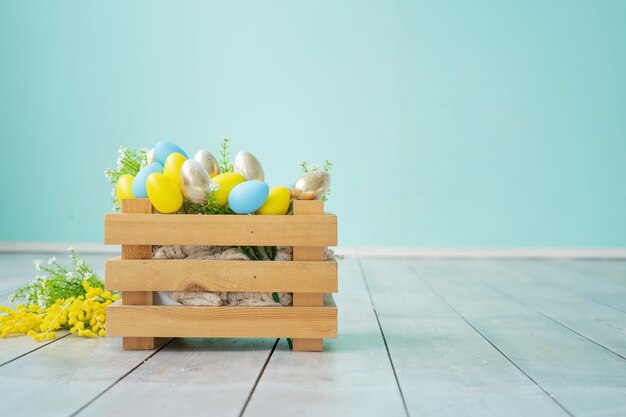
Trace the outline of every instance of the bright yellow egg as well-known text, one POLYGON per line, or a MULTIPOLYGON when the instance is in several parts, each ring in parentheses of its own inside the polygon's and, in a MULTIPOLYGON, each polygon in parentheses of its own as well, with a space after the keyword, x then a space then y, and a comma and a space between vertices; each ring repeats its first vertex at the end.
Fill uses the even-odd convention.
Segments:
POLYGON ((187 158, 181 154, 177 152, 172 152, 167 158, 163 170, 163 174, 167 176, 174 181, 176 185, 180 187, 180 174, 181 168, 183 164, 187 158))
POLYGON ((170 177, 160 173, 151 173, 146 180, 146 186, 148 197, 153 206, 161 213, 175 213, 182 207, 183 201, 183 196, 179 186, 170 177))
POLYGON ((286 187, 282 186, 277 186, 270 189, 268 197, 263 206, 255 213, 261 215, 285 215, 287 212, 290 204, 291 196, 290 190, 286 187))
POLYGON ((233 188, 237 185, 245 181, 244 177, 238 173, 230 172, 229 173, 225 173, 214 176, 211 180, 213 183, 219 186, 219 189, 215 193, 216 202, 219 206, 223 207, 227 205, 228 201, 228 196, 233 188))
POLYGON ((132 187, 134 176, 129 174, 123 174, 118 180, 116 187, 116 198, 121 205, 121 199, 133 199, 134 197, 132 191, 132 187))

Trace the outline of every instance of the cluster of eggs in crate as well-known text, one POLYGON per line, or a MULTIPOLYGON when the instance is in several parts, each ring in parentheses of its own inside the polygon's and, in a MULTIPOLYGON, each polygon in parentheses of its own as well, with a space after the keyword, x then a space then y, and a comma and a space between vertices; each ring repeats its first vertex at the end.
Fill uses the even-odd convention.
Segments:
POLYGON ((330 178, 327 172, 321 171, 308 172, 297 180, 291 188, 283 186, 269 187, 265 180, 264 170, 255 156, 248 152, 239 152, 235 157, 232 164, 232 172, 220 172, 218 161, 212 153, 204 149, 197 152, 193 158, 189 158, 186 152, 174 143, 161 141, 148 153, 147 164, 142 167, 135 176, 127 174, 121 176, 116 185, 116 196, 118 200, 133 198, 148 198, 154 207, 161 213, 176 213, 182 208, 184 199, 199 204, 205 204, 210 195, 218 207, 228 207, 237 214, 283 215, 287 213, 292 199, 314 200, 323 198, 328 189, 330 178))

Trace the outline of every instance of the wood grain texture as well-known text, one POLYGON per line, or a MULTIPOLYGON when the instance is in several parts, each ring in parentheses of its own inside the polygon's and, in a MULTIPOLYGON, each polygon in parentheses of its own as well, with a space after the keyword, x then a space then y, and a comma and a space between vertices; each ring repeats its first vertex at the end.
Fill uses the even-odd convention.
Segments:
MULTIPOLYGON (((154 349, 166 342, 162 339, 134 337, 125 337, 122 342, 123 350, 133 350, 154 349)), ((146 245, 121 245, 121 258, 125 260, 136 259, 150 259, 152 255, 152 244, 146 245)), ((151 202, 147 199, 122 199, 122 213, 128 214, 139 213, 152 215, 153 209, 151 202)), ((147 291, 122 291, 122 303, 129 305, 152 305, 154 300, 154 296, 153 292, 147 291)))
MULTIPOLYGON (((318 354, 291 351, 286 341, 282 339, 270 360, 243 416, 266 417, 318 417, 346 417, 350 416, 367 417, 406 417, 401 398, 394 375, 366 288, 359 272, 358 263, 353 259, 339 260, 339 293, 334 297, 340 309, 338 320, 341 331, 336 339, 325 340, 325 352, 318 354)), ((447 406, 447 402, 440 405, 443 410, 447 406)), ((428 344, 426 339, 421 344, 428 344)))
POLYGON ((118 417, 169 416, 238 417, 248 397, 272 350, 275 339, 232 339, 190 338, 188 339, 175 339, 157 354, 115 385, 84 410, 78 417, 118 417))
POLYGON ((240 245, 257 246, 280 245, 285 246, 308 245, 331 246, 337 244, 337 218, 333 215, 283 216, 185 215, 143 214, 106 214, 104 238, 106 244, 155 245, 207 245, 236 246, 240 245))
MULTIPOLYGON (((450 262, 444 269, 424 271, 418 261, 414 261, 416 272, 477 330, 523 371, 561 404, 573 416, 622 416, 626 408, 626 361, 604 348, 492 288, 481 283, 478 278, 485 273, 475 269, 476 262, 450 262)), ((494 280, 503 273, 492 272, 494 280)), ((555 304, 560 301, 555 297, 555 304)))
MULTIPOLYGON (((122 214, 149 214, 153 213, 153 209, 152 205, 148 199, 122 199, 122 214)), ((147 259, 151 258, 152 250, 152 243, 142 245, 122 245, 121 250, 121 255, 122 259, 147 259)))
POLYGON ((218 307, 198 306, 134 306, 124 305, 117 302, 107 308, 107 334, 113 336, 197 337, 297 337, 314 338, 337 337, 337 309, 332 300, 332 296, 328 295, 326 303, 323 307, 266 307, 222 306, 218 307))
MULTIPOLYGON (((0 416, 70 416, 83 406, 146 360, 153 353, 149 351, 122 351, 120 338, 98 338, 92 339, 77 337, 72 335, 45 346, 1 367, 0 368, 0 416)), ((36 342, 31 340, 34 346, 38 346, 36 342)))
MULTIPOLYGON (((376 260, 363 260, 363 269, 397 375, 410 415, 457 416, 568 416, 554 401, 503 356, 427 286, 420 278, 427 277, 434 280, 455 275, 447 266, 445 261, 410 262, 398 260, 380 259, 376 260)), ((468 302, 483 303, 484 299, 467 294, 468 302)), ((467 281, 468 286, 474 285, 474 281, 467 281)), ((494 316, 500 311, 493 311, 494 316)))
MULTIPOLYGON (((543 268, 535 262, 514 262, 515 267, 503 270, 501 263, 485 260, 472 263, 470 273, 474 273, 478 279, 512 299, 517 301, 584 336, 626 359, 626 313, 608 306, 570 290, 570 283, 566 280, 559 282, 554 281, 555 271, 543 268), (555 298, 560 301, 555 304, 555 298)), ((599 271, 591 271, 586 275, 590 287, 597 286, 597 278, 599 271)), ((567 276, 572 276, 572 272, 565 272, 567 276)), ((626 278, 621 286, 626 287, 626 278)), ((465 270, 465 265, 459 266, 465 270)))
POLYGON ((108 289, 128 291, 148 290, 153 291, 216 291, 291 292, 298 291, 303 293, 320 292, 337 293, 337 264, 334 260, 321 262, 237 261, 183 259, 185 260, 123 260, 118 258, 105 261, 106 285, 108 289))
MULTIPOLYGON (((322 263, 324 256, 325 247, 321 246, 293 246, 293 261, 316 261, 322 263)), ((323 201, 308 201, 294 200, 293 205, 293 214, 295 217, 309 215, 320 215, 324 214, 324 205, 323 201)), ((317 307, 323 305, 324 299, 324 293, 303 293, 293 292, 293 307, 317 307)), ((323 339, 307 338, 293 338, 292 345, 294 351, 323 351, 323 339)))

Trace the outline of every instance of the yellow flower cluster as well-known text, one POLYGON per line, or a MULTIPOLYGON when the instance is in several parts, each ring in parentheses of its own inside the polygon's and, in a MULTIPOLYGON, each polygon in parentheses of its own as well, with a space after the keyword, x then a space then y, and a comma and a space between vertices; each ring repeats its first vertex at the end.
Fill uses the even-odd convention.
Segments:
POLYGON ((7 337, 14 334, 27 334, 37 341, 42 341, 56 338, 56 330, 66 330, 83 337, 106 336, 106 307, 121 297, 97 287, 92 287, 84 280, 82 284, 86 292, 85 296, 71 297, 65 300, 58 300, 48 308, 44 309, 34 304, 29 306, 18 305, 15 310, 8 307, 0 306, 0 312, 6 313, 0 316, 0 337, 7 337))

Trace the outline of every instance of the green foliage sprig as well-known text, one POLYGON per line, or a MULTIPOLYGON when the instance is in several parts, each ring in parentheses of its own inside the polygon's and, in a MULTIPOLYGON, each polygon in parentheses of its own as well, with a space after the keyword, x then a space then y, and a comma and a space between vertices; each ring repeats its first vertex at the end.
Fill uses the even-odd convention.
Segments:
POLYGON ((140 169, 140 168, 148 164, 148 150, 145 148, 141 148, 137 150, 130 150, 122 146, 118 148, 117 166, 115 170, 107 168, 104 172, 106 178, 109 183, 113 185, 112 190, 112 197, 111 201, 114 211, 119 211, 120 207, 116 197, 116 184, 121 176, 127 174, 136 176, 140 169))
POLYGON ((97 288, 104 288, 104 284, 102 280, 88 264, 83 260, 77 258, 75 250, 70 247, 69 256, 72 267, 66 267, 57 262, 55 257, 50 258, 47 265, 42 265, 37 263, 35 267, 37 271, 43 271, 43 274, 38 275, 32 282, 14 292, 9 298, 10 303, 19 300, 25 300, 31 304, 36 304, 43 308, 48 308, 58 300, 63 300, 73 297, 77 297, 86 294, 86 290, 82 283, 85 281, 92 287, 97 288))
POLYGON ((183 212, 186 214, 222 214, 227 215, 236 214, 228 206, 222 207, 217 204, 214 191, 210 191, 207 195, 206 200, 202 203, 196 203, 185 199, 183 202, 183 212))
POLYGON ((225 136, 222 139, 222 143, 220 149, 220 160, 218 161, 220 170, 220 174, 221 173, 233 172, 234 168, 232 163, 230 161, 230 152, 229 150, 231 137, 225 136))

